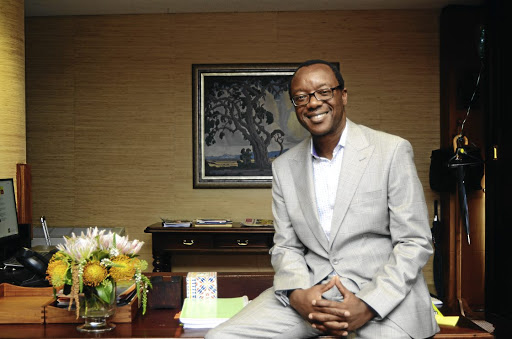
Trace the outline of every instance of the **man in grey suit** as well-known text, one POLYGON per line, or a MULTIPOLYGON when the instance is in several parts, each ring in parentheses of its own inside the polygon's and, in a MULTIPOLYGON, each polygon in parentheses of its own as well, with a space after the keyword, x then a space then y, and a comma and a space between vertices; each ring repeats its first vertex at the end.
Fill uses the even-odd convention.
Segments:
POLYGON ((274 245, 271 252, 275 274, 273 287, 264 292, 230 320, 209 331, 206 339, 251 338, 308 338, 323 334, 365 338, 430 338, 440 329, 437 325, 422 270, 432 253, 431 235, 423 190, 417 175, 410 143, 404 139, 356 124, 346 118, 347 91, 341 74, 334 66, 322 60, 310 60, 299 66, 291 81, 289 90, 298 121, 310 132, 311 136, 273 161, 273 212, 275 228, 274 245))

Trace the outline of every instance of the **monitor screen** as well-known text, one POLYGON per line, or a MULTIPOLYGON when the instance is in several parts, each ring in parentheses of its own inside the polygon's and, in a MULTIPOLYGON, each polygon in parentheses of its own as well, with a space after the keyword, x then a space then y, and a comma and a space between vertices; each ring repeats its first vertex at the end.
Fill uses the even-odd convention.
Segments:
POLYGON ((14 189, 13 179, 0 179, 0 241, 9 238, 13 236, 18 236, 18 226, 16 204, 14 189))

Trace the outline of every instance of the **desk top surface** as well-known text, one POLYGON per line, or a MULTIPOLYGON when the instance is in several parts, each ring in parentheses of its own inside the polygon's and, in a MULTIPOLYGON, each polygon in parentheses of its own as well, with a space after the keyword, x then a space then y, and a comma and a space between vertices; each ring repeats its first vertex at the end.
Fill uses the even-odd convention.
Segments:
MULTIPOLYGON (((126 323, 116 324, 116 328, 109 332, 101 334, 86 334, 78 332, 76 329, 77 324, 22 324, 0 325, 1 338, 96 338, 196 338, 203 338, 207 330, 203 329, 184 330, 180 325, 177 315, 179 310, 175 309, 155 309, 149 311, 143 316, 139 313, 135 318, 132 323, 126 323)), ((435 338, 494 338, 492 334, 488 333, 466 318, 461 317, 456 327, 441 326, 441 332, 436 335, 435 338)))
MULTIPOLYGON (((185 330, 180 325, 177 314, 180 309, 154 309, 148 308, 147 313, 143 316, 140 309, 131 323, 118 323, 113 331, 97 335, 79 333, 76 329, 77 324, 0 324, 0 338, 86 338, 90 337, 99 338, 203 338, 207 330, 203 329, 185 330)), ((219 288, 219 297, 231 297, 245 294, 252 298, 265 289, 272 283, 272 273, 256 272, 233 273, 227 272, 220 272, 217 277, 223 288, 219 288), (248 277, 251 284, 246 283, 240 284, 240 281, 247 281, 248 277)), ((441 326, 441 331, 434 338, 495 338, 492 334, 487 332, 471 321, 464 317, 460 317, 456 327, 441 326)), ((162 272, 148 274, 152 276, 186 276, 186 272, 162 272)), ((441 308, 442 313, 450 314, 441 308)), ((17 320, 12 318, 13 322, 17 320)))

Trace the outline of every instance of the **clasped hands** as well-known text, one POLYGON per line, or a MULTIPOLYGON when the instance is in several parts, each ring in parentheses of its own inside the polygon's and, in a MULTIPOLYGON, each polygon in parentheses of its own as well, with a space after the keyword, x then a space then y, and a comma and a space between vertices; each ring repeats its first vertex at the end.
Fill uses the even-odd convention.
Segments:
POLYGON ((325 333, 341 336, 347 336, 349 331, 353 331, 359 328, 375 316, 371 308, 364 302, 343 286, 338 276, 334 276, 327 284, 319 284, 307 289, 298 289, 293 291, 289 297, 291 306, 305 319, 311 323, 313 327, 325 333), (334 287, 335 285, 343 296, 342 302, 327 300, 322 298, 323 293, 334 287))

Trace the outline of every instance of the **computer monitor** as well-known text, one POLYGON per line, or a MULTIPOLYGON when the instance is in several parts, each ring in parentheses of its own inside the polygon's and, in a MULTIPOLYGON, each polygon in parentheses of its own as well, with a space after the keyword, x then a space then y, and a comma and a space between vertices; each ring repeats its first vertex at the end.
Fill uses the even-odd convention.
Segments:
POLYGON ((19 237, 19 232, 17 216, 16 203, 13 179, 0 179, 0 247, 4 248, 11 241, 19 237))

